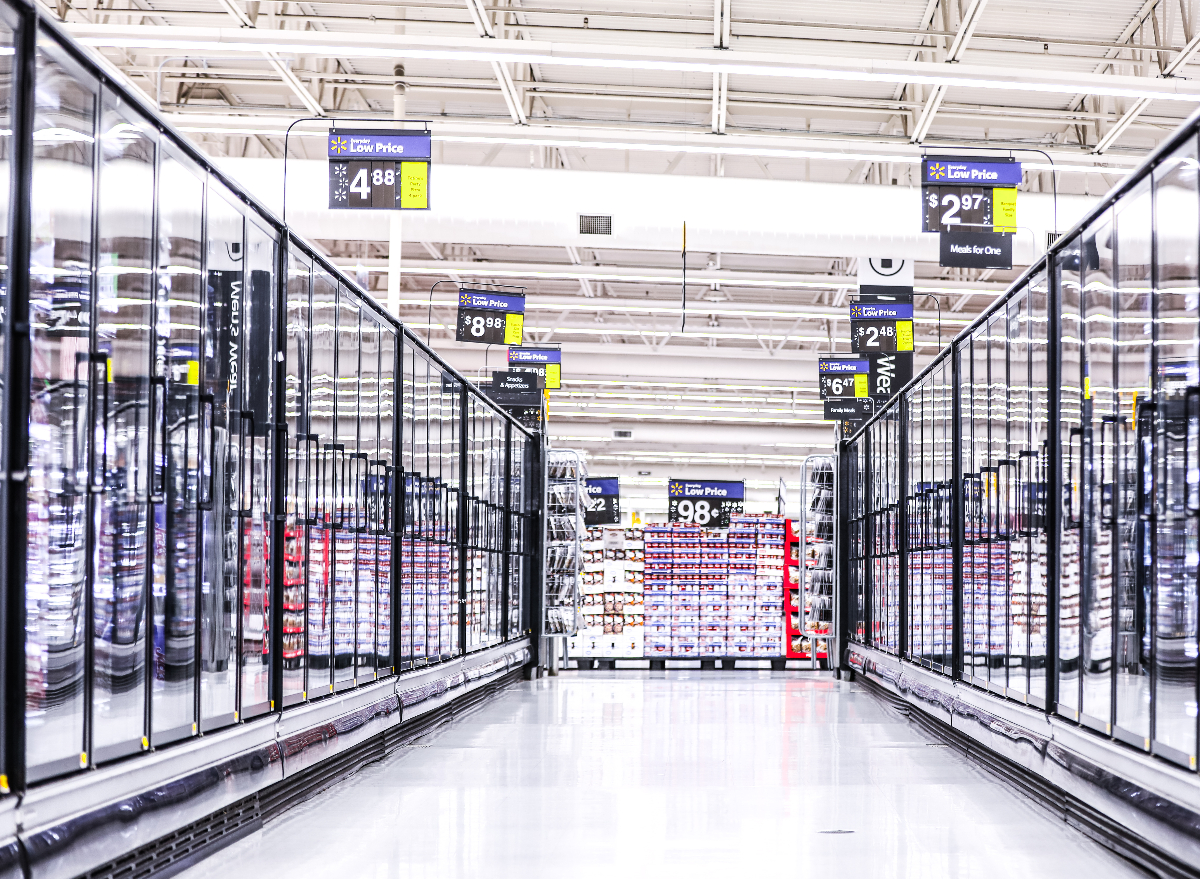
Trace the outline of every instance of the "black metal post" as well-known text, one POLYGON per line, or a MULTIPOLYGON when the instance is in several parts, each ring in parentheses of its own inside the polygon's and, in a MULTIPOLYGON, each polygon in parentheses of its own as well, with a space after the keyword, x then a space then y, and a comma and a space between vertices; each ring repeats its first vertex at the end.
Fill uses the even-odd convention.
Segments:
POLYGON ((30 258, 36 39, 36 11, 32 8, 14 21, 14 39, 10 181, 7 292, 4 315, 6 389, 2 401, 5 459, 2 464, 4 480, 3 527, 3 601, 0 605, 0 630, 4 638, 0 658, 5 709, 0 734, 0 794, 25 789, 25 601, 27 521, 27 483, 30 368, 29 267, 30 258))
POLYGON ((1047 557, 1046 684, 1046 710, 1051 713, 1056 712, 1058 699, 1059 614, 1061 603, 1061 539, 1062 474, 1060 417, 1061 395, 1061 353, 1062 333, 1060 324, 1062 317, 1060 282, 1052 254, 1047 257, 1047 373, 1049 422, 1047 426, 1048 442, 1047 481, 1044 518, 1047 542, 1047 557))
POLYGON ((460 486, 457 516, 458 522, 457 544, 459 551, 459 592, 457 599, 459 606, 458 624, 459 644, 459 654, 467 653, 467 626, 469 557, 470 536, 469 532, 471 497, 469 490, 469 458, 468 447, 471 437, 468 400, 469 394, 465 385, 459 384, 460 438, 460 486))
POLYGON ((963 518, 965 506, 962 502, 962 442, 963 438, 962 381, 962 365, 959 353, 961 349, 952 347, 950 354, 951 372, 952 425, 951 430, 951 481, 949 503, 950 509, 943 513, 950 516, 952 563, 952 644, 951 677, 961 680, 964 666, 964 604, 963 549, 965 532, 963 518))
POLYGON ((898 555, 899 559, 899 611, 900 629, 898 641, 898 653, 901 658, 907 657, 909 650, 909 587, 908 564, 909 508, 909 460, 908 437, 909 409, 906 395, 901 394, 897 406, 897 412, 899 420, 899 482, 898 491, 899 513, 898 555))

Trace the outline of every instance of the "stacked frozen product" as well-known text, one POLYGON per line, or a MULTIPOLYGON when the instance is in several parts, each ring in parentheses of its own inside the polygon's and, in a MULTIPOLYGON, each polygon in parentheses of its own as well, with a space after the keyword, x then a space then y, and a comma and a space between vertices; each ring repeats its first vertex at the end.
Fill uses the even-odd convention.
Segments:
POLYGON ((726 532, 707 528, 700 537, 700 588, 698 653, 703 658, 715 658, 730 655, 729 644, 729 591, 728 587, 729 565, 729 544, 726 532))
POLYGON ((644 528, 645 546, 645 655, 651 657, 694 657, 699 654, 700 614, 700 544, 701 530, 698 526, 676 523, 668 525, 649 525, 644 528))
POLYGON ((728 535, 729 549, 727 656, 747 655, 779 657, 784 655, 783 626, 784 518, 776 516, 740 514, 732 516, 728 535))
POLYGON ((641 658, 644 650, 643 540, 642 528, 590 527, 583 542, 583 572, 581 576, 581 628, 578 635, 570 639, 569 656, 581 658, 641 658))
POLYGON ((735 515, 728 532, 681 523, 645 526, 645 656, 652 658, 714 658, 747 656, 780 657, 784 655, 783 616, 784 527, 782 518, 756 515, 735 515))

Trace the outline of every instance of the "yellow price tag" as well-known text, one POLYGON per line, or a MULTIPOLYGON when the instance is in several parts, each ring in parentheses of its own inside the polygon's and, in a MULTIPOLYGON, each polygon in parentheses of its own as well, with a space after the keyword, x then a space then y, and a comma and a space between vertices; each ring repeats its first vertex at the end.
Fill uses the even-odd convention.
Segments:
POLYGON ((199 385, 200 371, 199 362, 195 360, 189 360, 187 363, 187 375, 186 384, 195 386, 199 385))
POLYGON ((425 162, 400 162, 400 183, 401 187, 400 200, 401 209, 428 209, 428 174, 429 164, 425 162))
POLYGON ((993 232, 1016 234, 1016 210, 1017 188, 994 188, 992 197, 993 207, 993 232))
POLYGON ((1085 375, 1083 385, 1084 399, 1091 399, 1090 377, 1085 375))
POLYGON ((546 389, 559 389, 561 386, 561 364, 552 364, 546 364, 545 385, 546 389))
POLYGON ((854 397, 867 397, 869 394, 869 376, 865 374, 856 374, 854 377, 854 397))
POLYGON ((506 313, 504 343, 518 345, 522 344, 523 326, 523 314, 517 313, 506 313))
POLYGON ((896 321, 896 351, 913 351, 914 346, 913 327, 913 321, 896 321))

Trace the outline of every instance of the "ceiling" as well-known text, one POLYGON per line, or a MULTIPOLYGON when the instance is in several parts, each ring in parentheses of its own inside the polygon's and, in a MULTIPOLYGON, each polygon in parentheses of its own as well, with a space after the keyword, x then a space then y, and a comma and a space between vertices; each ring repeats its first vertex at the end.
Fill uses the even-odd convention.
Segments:
POLYGON ((835 3, 806 0, 498 0, 287 2, 232 0, 43 0, 42 6, 251 188, 282 173, 285 128, 301 116, 287 147, 298 168, 323 157, 323 133, 340 116, 360 126, 400 118, 428 121, 435 137, 432 212, 349 232, 314 215, 293 224, 374 289, 453 363, 479 375, 504 355, 451 341, 453 285, 428 290, 436 280, 527 285, 532 340, 563 345, 564 388, 552 396, 550 430, 558 443, 588 450, 594 473, 620 474, 648 512, 665 503, 664 477, 708 474, 749 479, 753 507, 774 496, 778 478, 795 480, 797 456, 829 448, 834 432, 820 417, 814 370, 817 354, 847 349, 845 313, 859 258, 876 246, 917 260, 918 366, 1019 273, 942 269, 915 242, 920 218, 897 207, 905 238, 892 245, 865 232, 889 198, 914 198, 921 155, 981 152, 1015 156, 1024 163, 1018 259, 1031 260, 1046 248, 1046 232, 1061 231, 1185 119, 1199 104, 1197 0, 841 0, 835 3), (574 215, 618 192, 630 193, 618 206, 647 230, 606 239, 570 228, 574 215), (742 190, 767 203, 778 192, 782 237, 733 232, 749 223, 732 207, 742 190), (683 328, 677 205, 689 199, 688 324, 683 328), (469 213, 474 196, 504 222, 450 224, 438 211, 469 213), (553 198, 564 213, 558 232, 521 209, 553 198), (808 234, 834 204, 863 207, 838 213, 836 236, 808 234), (476 182, 439 204, 439 179, 476 182), (388 270, 400 252, 400 287, 388 290, 388 270))

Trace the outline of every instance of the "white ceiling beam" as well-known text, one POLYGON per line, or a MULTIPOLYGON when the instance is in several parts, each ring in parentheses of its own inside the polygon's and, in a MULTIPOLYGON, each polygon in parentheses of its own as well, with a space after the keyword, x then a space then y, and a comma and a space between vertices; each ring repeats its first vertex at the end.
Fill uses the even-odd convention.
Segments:
MULTIPOLYGON (((961 22, 945 60, 946 64, 957 64, 964 53, 982 15, 987 0, 973 0, 961 22)), ((941 105, 948 87, 942 83, 935 86, 927 99, 921 114, 915 125, 911 139, 913 143, 922 143, 927 136, 936 114, 941 105)))
POLYGON ((308 90, 277 53, 273 52, 263 52, 264 56, 290 90, 297 96, 311 114, 317 116, 326 116, 327 112, 316 98, 308 90))
MULTIPOLYGON (((506 64, 500 61, 492 61, 491 66, 508 110, 514 122, 519 125, 526 125, 527 119, 523 105, 523 99, 514 82, 506 64)), ((496 39, 496 34, 488 13, 480 0, 466 0, 467 6, 480 37, 488 39, 496 39)))
MULTIPOLYGON (((307 89, 276 51, 262 50, 262 54, 284 83, 300 100, 311 115, 322 116, 328 115, 321 104, 307 89)), ((242 28, 255 29, 257 25, 234 0, 217 0, 223 9, 238 22, 242 28)))
MULTIPOLYGON (((585 277, 580 277, 579 280, 580 289, 585 297, 594 297, 595 293, 590 279, 585 277)), ((582 265, 582 260, 578 248, 574 246, 566 246, 568 257, 573 265, 582 265)))
MULTIPOLYGON (((1141 98, 1134 102, 1097 144, 1094 151, 1097 154, 1103 154, 1112 146, 1151 103, 1150 98, 1141 98)), ((1173 77, 1192 59, 1200 48, 1200 34, 1194 36, 1173 60, 1163 69, 1160 78, 1173 77)))
POLYGON ((1177 78, 1155 79, 1126 76, 1106 76, 1070 71, 863 58, 602 43, 574 44, 539 41, 400 34, 262 30, 243 28, 170 27, 69 23, 65 29, 81 43, 94 47, 137 48, 165 53, 272 51, 318 57, 411 58, 430 58, 461 61, 537 63, 563 66, 729 73, 808 80, 862 82, 914 82, 999 90, 1067 94, 1083 93, 1145 98, 1200 103, 1200 83, 1177 78))
MULTIPOLYGON (((713 72, 711 131, 716 134, 725 133, 728 99, 728 73, 713 72)), ((714 34, 713 45, 715 49, 726 49, 730 48, 731 28, 731 0, 714 0, 714 34)))

